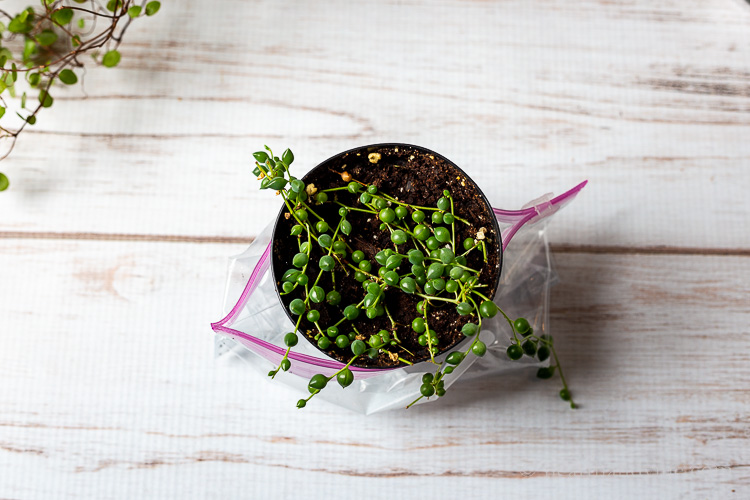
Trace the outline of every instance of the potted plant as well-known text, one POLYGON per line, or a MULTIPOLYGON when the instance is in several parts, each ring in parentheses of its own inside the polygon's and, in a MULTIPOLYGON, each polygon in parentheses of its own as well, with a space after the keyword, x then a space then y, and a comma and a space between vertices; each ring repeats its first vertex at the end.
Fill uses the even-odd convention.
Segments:
MULTIPOLYGON (((353 149, 333 156, 299 179, 290 172, 295 155, 288 149, 278 158, 269 148, 255 153, 255 173, 264 189, 275 190, 283 201, 272 239, 272 268, 277 294, 293 325, 285 336, 286 354, 269 377, 292 368, 288 355, 301 338, 343 365, 334 375, 315 374, 308 382, 309 397, 296 403, 300 409, 333 380, 347 388, 355 378, 349 366, 377 369, 393 368, 420 363, 433 363, 436 370, 423 376, 418 399, 445 395, 443 378, 468 356, 483 356, 487 349, 479 337, 483 320, 502 313, 509 325, 513 341, 506 353, 513 361, 531 355, 542 361, 555 353, 551 338, 535 335, 525 318, 510 319, 493 301, 502 266, 501 234, 491 206, 478 186, 456 165, 435 152, 408 144, 379 144, 353 149)), ((539 378, 551 378, 556 368, 563 382, 562 399, 573 402, 557 362, 554 367, 538 369, 539 378)))

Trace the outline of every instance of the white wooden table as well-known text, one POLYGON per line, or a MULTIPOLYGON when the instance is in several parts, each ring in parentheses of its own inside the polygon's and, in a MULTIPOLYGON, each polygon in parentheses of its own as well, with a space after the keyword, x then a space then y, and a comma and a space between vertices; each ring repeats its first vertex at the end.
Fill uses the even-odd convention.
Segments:
POLYGON ((12 189, 0 195, 0 498, 426 498, 750 498, 750 7, 739 0, 593 0, 248 2, 247 0, 165 2, 158 16, 132 25, 118 70, 92 69, 86 78, 87 99, 77 88, 56 94, 56 104, 25 134, 1 169, 11 176, 12 189), (213 362, 210 322, 220 318, 227 256, 241 251, 276 212, 278 199, 256 190, 249 154, 265 143, 280 150, 288 146, 307 167, 351 146, 388 141, 408 142, 435 149, 455 161, 480 183, 495 206, 514 208, 548 191, 560 192, 587 178, 590 185, 552 224, 550 234, 561 284, 554 288, 551 324, 580 410, 572 411, 557 398, 557 382, 537 381, 530 370, 466 385, 433 405, 365 417, 320 402, 298 412, 293 392, 240 368, 219 367, 213 362))

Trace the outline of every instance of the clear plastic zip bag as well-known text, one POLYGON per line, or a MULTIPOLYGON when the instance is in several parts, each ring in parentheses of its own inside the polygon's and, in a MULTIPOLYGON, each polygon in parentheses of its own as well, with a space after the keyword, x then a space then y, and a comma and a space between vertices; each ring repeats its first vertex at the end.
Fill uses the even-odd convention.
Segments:
MULTIPOLYGON (((215 354, 217 358, 237 357, 265 377, 268 371, 278 365, 284 356, 283 337, 293 326, 287 316, 276 293, 270 268, 273 220, 243 253, 231 258, 224 303, 225 318, 211 325, 215 333, 215 354)), ((549 334, 549 289, 558 281, 550 257, 546 229, 550 217, 573 199, 584 186, 585 182, 559 196, 546 195, 529 203, 522 210, 493 209, 499 223, 503 245, 503 269, 494 302, 511 317, 526 317, 537 334, 549 334)), ((422 374, 435 372, 435 365, 427 361, 411 366, 389 369, 368 369, 350 366, 356 380, 346 389, 332 383, 315 397, 314 402, 325 400, 356 412, 367 414, 406 407, 419 397, 422 374)), ((525 366, 544 366, 548 364, 528 357, 513 362, 505 355, 513 332, 502 314, 484 320, 480 337, 488 349, 483 357, 469 356, 443 379, 447 390, 459 380, 465 381, 475 377, 495 374, 525 366)), ((291 368, 288 372, 279 372, 272 383, 283 383, 296 389, 306 398, 309 394, 307 388, 310 377, 319 373, 329 377, 342 368, 343 364, 327 357, 304 340, 290 352, 291 368)), ((437 397, 419 399, 418 404, 435 401, 437 397)), ((439 363, 444 356, 436 359, 439 363)))

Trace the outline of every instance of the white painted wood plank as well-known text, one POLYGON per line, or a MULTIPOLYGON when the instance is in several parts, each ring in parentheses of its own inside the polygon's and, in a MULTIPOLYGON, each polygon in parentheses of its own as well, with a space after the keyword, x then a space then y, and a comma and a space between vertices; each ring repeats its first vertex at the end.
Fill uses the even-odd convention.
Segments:
MULTIPOLYGON (((249 167, 250 144, 262 144, 264 137, 244 139, 219 138, 154 140, 143 138, 93 138, 66 144, 59 140, 51 140, 61 157, 72 159, 66 164, 36 156, 14 160, 29 165, 13 181, 20 186, 0 196, 0 207, 5 215, 0 222, 3 231, 125 233, 168 235, 248 237, 258 234, 276 215, 282 203, 270 193, 261 193, 249 167), (111 154, 117 162, 103 167, 101 160, 111 154), (210 158, 195 162, 207 150, 210 158)), ((694 247, 747 248, 750 244, 747 221, 750 216, 750 179, 743 171, 745 159, 733 157, 641 158, 637 161, 621 157, 592 162, 589 168, 564 169, 551 164, 530 168, 515 164, 494 169, 465 163, 461 164, 481 185, 495 207, 516 208, 546 192, 560 193, 587 177, 591 182, 576 201, 552 221, 551 240, 559 244, 610 245, 632 247, 664 245, 694 247)), ((346 142, 310 141, 295 148, 301 171, 347 147, 346 142)))
POLYGON ((290 145, 306 168, 339 151, 367 143, 397 141, 417 143, 445 154, 473 175, 496 205, 512 209, 545 192, 563 190, 588 177, 592 184, 552 227, 552 240, 565 244, 747 248, 750 178, 745 173, 750 154, 747 132, 750 121, 750 9, 726 0, 652 2, 440 2, 436 3, 244 2, 225 0, 211 9, 199 2, 166 3, 159 15, 135 24, 123 49, 123 64, 118 70, 94 69, 86 77, 87 102, 76 89, 57 89, 55 104, 23 138, 2 169, 11 175, 13 190, 0 196, 1 230, 248 236, 258 233, 276 210, 254 187, 247 168, 249 153, 265 142, 280 148, 290 145), (229 11, 238 22, 226 22, 229 11))
MULTIPOLYGON (((161 465, 128 468, 122 465, 89 473, 68 474, 51 468, 39 467, 39 475, 43 474, 47 481, 22 486, 18 493, 24 498, 58 498, 64 495, 77 498, 201 498, 214 499, 237 498, 270 498, 349 499, 353 491, 369 498, 386 498, 403 499, 416 498, 453 499, 457 492, 468 498, 489 499, 510 496, 525 498, 553 497, 563 499, 599 498, 606 493, 607 498, 627 500, 636 497, 694 499, 717 498, 741 498, 746 489, 735 485, 738 472, 734 469, 708 469, 691 472, 669 471, 646 475, 633 474, 569 475, 562 474, 512 475, 508 477, 412 476, 407 472, 369 476, 359 476, 348 471, 327 474, 315 471, 292 469, 283 465, 271 466, 258 465, 233 456, 207 454, 182 464, 177 468, 161 465)), ((333 449, 330 453, 347 453, 333 449)))
POLYGON ((239 250, 234 245, 131 242, 0 240, 3 270, 0 300, 0 493, 13 498, 68 496, 99 498, 143 496, 271 497, 306 492, 342 497, 354 488, 365 488, 369 497, 409 496, 421 491, 445 499, 455 488, 474 498, 554 493, 562 498, 608 495, 622 499, 636 495, 680 498, 748 496, 750 398, 746 389, 750 376, 750 313, 747 307, 750 279, 750 260, 745 257, 557 254, 561 283, 553 291, 552 328, 581 410, 571 412, 556 396, 557 383, 540 381, 524 371, 502 378, 479 381, 448 394, 442 402, 415 409, 363 417, 314 401, 302 413, 294 408, 295 394, 238 366, 218 367, 212 361, 209 321, 217 319, 223 285, 223 255, 239 250))

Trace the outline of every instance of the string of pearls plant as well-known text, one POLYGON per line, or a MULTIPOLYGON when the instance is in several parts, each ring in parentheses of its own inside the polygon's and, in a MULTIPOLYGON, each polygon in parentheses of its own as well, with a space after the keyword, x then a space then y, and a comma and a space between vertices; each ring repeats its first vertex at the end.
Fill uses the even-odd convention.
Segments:
POLYGON ((476 251, 481 254, 481 262, 487 263, 487 247, 483 232, 479 230, 475 237, 457 241, 457 225, 470 223, 456 213, 456 203, 449 190, 444 190, 434 206, 417 206, 402 202, 374 185, 359 181, 346 172, 341 174, 342 184, 318 189, 293 176, 290 171, 295 156, 288 148, 278 158, 267 145, 264 151, 254 152, 255 164, 254 173, 260 181, 260 188, 274 190, 282 197, 287 209, 285 216, 294 220, 290 235, 296 238, 297 252, 281 279, 281 295, 302 292, 299 298, 292 299, 288 307, 292 316, 297 318, 294 330, 284 336, 286 351, 278 366, 267 374, 273 378, 281 371, 288 371, 292 365, 288 355, 298 342, 303 317, 315 327, 311 340, 322 350, 335 349, 344 356, 348 353, 349 361, 332 375, 315 374, 307 383, 310 396, 297 402, 297 407, 302 408, 334 379, 345 389, 353 383, 352 363, 364 356, 374 358, 385 353, 392 360, 412 364, 403 357, 408 351, 396 332, 396 324, 384 298, 389 293, 415 294, 419 299, 410 326, 418 335, 418 343, 429 351, 429 363, 435 364, 435 372, 423 375, 419 396, 409 407, 421 399, 445 395, 444 378, 468 356, 484 356, 488 347, 479 339, 483 321, 500 313, 508 323, 511 333, 507 356, 514 361, 528 355, 544 362, 552 355, 554 364, 538 369, 537 376, 545 380, 558 373, 563 386, 559 396, 575 408, 551 336, 537 336, 525 318, 512 319, 488 297, 487 286, 479 280, 481 269, 469 267, 467 258, 476 251), (391 240, 369 260, 362 251, 353 249, 351 243, 355 229, 347 218, 351 212, 365 212, 380 220, 380 229, 389 232, 391 240), (430 326, 434 309, 447 306, 454 307, 459 316, 466 319, 460 331, 469 340, 463 348, 452 351, 440 362, 435 359, 440 350, 441 335, 430 326), (344 303, 335 283, 352 278, 360 283, 366 295, 358 302, 344 303), (391 326, 367 337, 359 333, 358 325, 384 315, 388 318, 391 326), (338 308, 339 318, 322 325, 320 313, 312 305, 324 303, 338 308), (332 204, 338 207, 336 219, 327 221, 320 213, 319 207, 332 204), (358 197, 356 207, 342 203, 336 195, 343 190, 358 197), (331 289, 326 290, 319 285, 325 272, 330 274, 331 289), (311 272, 310 265, 316 248, 318 273, 311 272))

